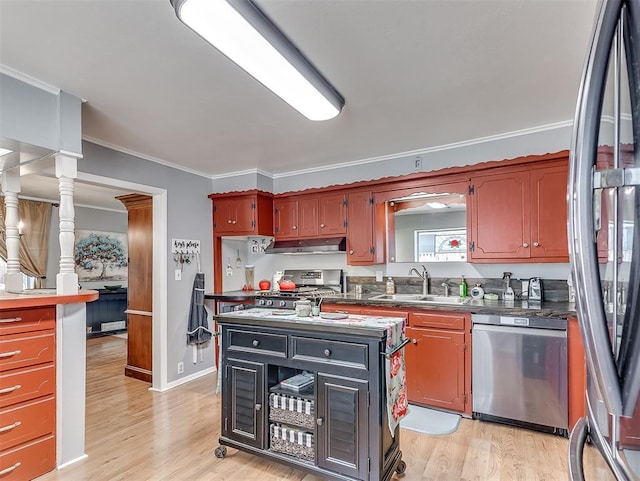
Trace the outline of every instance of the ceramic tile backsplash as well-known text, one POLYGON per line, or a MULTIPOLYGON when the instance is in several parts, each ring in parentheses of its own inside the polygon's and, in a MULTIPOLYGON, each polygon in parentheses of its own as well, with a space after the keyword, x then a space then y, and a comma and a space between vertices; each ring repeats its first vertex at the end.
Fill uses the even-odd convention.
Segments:
MULTIPOLYGON (((348 293, 354 293, 356 284, 362 286, 363 295, 383 294, 385 290, 385 282, 388 277, 384 277, 382 282, 376 282, 375 276, 348 276, 346 280, 347 284, 346 289, 348 293)), ((569 294, 566 280, 542 279, 545 301, 567 302, 569 294)), ((465 277, 469 292, 474 285, 479 283, 486 293, 495 293, 501 298, 505 288, 505 281, 501 278, 469 278, 465 277)), ((455 278, 449 277, 445 278, 431 277, 429 280, 430 294, 439 295, 444 295, 445 289, 441 284, 446 283, 449 287, 449 296, 459 296, 459 286, 461 278, 455 278)), ((393 276, 395 284, 396 293, 417 294, 422 293, 422 280, 416 276, 408 277, 393 276)), ((520 279, 511 279, 511 285, 517 299, 522 299, 522 283, 520 279)))

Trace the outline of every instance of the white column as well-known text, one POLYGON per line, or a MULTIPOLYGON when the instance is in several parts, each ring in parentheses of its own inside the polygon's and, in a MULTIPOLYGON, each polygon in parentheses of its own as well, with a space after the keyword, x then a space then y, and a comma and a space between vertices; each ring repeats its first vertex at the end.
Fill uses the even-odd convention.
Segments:
POLYGON ((5 278, 5 290, 8 292, 21 292, 23 289, 23 275, 20 271, 19 250, 20 237, 18 227, 19 220, 18 205, 18 195, 20 191, 20 184, 19 169, 14 169, 3 173, 2 182, 2 189, 5 195, 5 204, 6 208, 5 223, 5 230, 7 254, 7 272, 5 278))
POLYGON ((75 228, 75 216, 73 200, 74 186, 74 180, 77 176, 77 158, 69 155, 57 154, 55 158, 55 171, 59 181, 60 202, 59 209, 59 233, 60 253, 59 272, 56 277, 56 284, 57 294, 78 294, 78 277, 75 271, 74 254, 75 228))

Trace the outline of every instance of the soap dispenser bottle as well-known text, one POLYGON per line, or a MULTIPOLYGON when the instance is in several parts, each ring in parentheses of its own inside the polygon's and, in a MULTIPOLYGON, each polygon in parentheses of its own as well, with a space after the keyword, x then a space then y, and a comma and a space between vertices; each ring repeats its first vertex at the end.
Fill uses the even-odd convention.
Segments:
POLYGON ((462 298, 466 298, 467 296, 467 284, 465 280, 464 276, 462 276, 459 288, 459 296, 462 298))
POLYGON ((390 295, 395 294, 395 283, 391 276, 387 278, 385 292, 390 295))

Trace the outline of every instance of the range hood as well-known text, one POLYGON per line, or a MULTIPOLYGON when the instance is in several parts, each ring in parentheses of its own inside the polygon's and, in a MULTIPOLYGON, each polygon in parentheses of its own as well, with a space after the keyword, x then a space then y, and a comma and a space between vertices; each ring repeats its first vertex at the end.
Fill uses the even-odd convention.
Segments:
POLYGON ((339 237, 337 238, 326 238, 298 240, 281 240, 272 242, 266 249, 264 253, 273 254, 328 254, 342 252, 346 251, 346 237, 339 237))

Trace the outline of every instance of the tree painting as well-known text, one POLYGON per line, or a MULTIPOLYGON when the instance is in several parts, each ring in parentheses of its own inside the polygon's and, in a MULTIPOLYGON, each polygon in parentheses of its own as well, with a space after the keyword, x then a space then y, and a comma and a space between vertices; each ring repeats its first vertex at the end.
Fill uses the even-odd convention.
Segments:
POLYGON ((75 262, 80 279, 87 280, 113 280, 126 278, 127 254, 126 235, 103 232, 84 232, 77 236, 75 247, 75 262))

